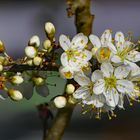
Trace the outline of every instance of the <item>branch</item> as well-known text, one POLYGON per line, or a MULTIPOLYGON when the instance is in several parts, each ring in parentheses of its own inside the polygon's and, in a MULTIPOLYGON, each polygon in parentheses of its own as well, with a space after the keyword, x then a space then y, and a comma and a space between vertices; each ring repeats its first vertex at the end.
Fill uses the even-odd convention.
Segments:
POLYGON ((67 9, 69 18, 70 17, 74 15, 75 15, 75 23, 77 31, 77 33, 83 32, 81 33, 84 33, 86 35, 90 35, 92 31, 92 26, 94 18, 94 15, 91 15, 90 10, 91 0, 67 0, 68 7, 67 9))
MULTIPOLYGON (((67 0, 67 5, 68 3, 69 8, 67 9, 68 13, 69 16, 75 14, 75 20, 77 31, 77 33, 81 32, 87 35, 91 34, 92 30, 93 15, 90 14, 90 0, 67 0)), ((59 109, 55 119, 51 127, 48 131, 46 129, 46 133, 48 132, 47 136, 43 139, 46 140, 61 140, 62 137, 66 128, 70 122, 71 118, 75 105, 71 104, 69 104, 69 105, 62 109, 59 109)), ((70 83, 71 83, 71 81, 67 81, 70 83)))
POLYGON ((48 134, 46 138, 43 139, 45 140, 61 140, 62 135, 63 136, 65 128, 66 128, 69 123, 70 122, 74 107, 74 105, 66 105, 68 106, 62 109, 59 109, 54 121, 54 122, 51 128, 48 132, 48 134))

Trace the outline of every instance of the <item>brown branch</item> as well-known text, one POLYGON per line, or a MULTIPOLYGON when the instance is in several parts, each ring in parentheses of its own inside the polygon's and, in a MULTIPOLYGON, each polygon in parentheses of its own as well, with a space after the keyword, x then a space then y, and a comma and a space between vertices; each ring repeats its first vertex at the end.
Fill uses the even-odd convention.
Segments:
MULTIPOLYGON (((69 16, 75 14, 75 21, 78 34, 80 31, 86 35, 87 35, 91 34, 92 30, 93 15, 90 14, 90 0, 67 0, 67 3, 69 7, 67 10, 68 10, 68 14, 69 16)), ((46 140, 61 140, 62 137, 66 128, 70 122, 71 118, 75 105, 71 104, 69 104, 69 105, 62 109, 58 110, 58 112, 52 125, 50 129, 45 131, 48 132, 47 136, 43 139, 46 140)), ((71 81, 68 81, 68 83, 71 83, 71 81)))
POLYGON ((86 35, 90 35, 92 31, 92 26, 94 18, 94 15, 91 15, 90 10, 91 0, 67 0, 68 8, 67 7, 68 15, 70 18, 73 15, 75 15, 75 23, 77 31, 77 33, 81 32, 85 34, 86 35))
POLYGON ((74 107, 74 105, 67 105, 67 107, 60 109, 59 109, 54 121, 54 122, 51 128, 48 132, 48 133, 47 137, 43 140, 61 140, 62 135, 63 136, 65 128, 66 128, 69 123, 71 119, 72 114, 74 107))

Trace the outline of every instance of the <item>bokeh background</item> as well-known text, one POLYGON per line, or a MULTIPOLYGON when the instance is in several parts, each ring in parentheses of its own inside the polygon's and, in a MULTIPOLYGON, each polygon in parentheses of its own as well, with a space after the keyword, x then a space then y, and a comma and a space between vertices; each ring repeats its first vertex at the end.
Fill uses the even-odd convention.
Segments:
MULTIPOLYGON (((15 0, 0 0, 0 39, 5 42, 8 53, 14 58, 18 58, 24 55, 24 48, 27 44, 28 40, 32 35, 36 34, 40 36, 41 40, 45 40, 44 28, 44 24, 46 21, 50 21, 54 23, 56 27, 57 31, 57 39, 60 34, 66 34, 72 36, 76 33, 74 25, 74 18, 67 18, 66 9, 66 5, 65 0, 21 0, 23 1, 15 0)), ((95 118, 89 119, 89 115, 80 115, 80 108, 76 108, 70 124, 64 135, 63 140, 140 140, 140 104, 136 103, 130 107, 126 101, 126 110, 116 110, 117 114, 117 118, 110 121, 108 120, 107 115, 103 115, 103 119, 99 121, 94 119, 95 118)), ((24 100, 20 102, 14 102, 8 99, 5 101, 0 101, 0 140, 42 140, 42 126, 37 114, 36 105, 47 101, 47 99, 35 94, 30 101, 24 100)), ((121 30, 127 34, 128 31, 132 31, 134 37, 133 38, 134 42, 140 38, 140 1, 138 0, 92 0, 92 6, 91 10, 96 16, 93 28, 95 34, 100 35, 105 29, 110 28, 115 32, 121 30)), ((52 92, 61 92, 61 82, 57 79, 58 86, 52 89, 52 92)))

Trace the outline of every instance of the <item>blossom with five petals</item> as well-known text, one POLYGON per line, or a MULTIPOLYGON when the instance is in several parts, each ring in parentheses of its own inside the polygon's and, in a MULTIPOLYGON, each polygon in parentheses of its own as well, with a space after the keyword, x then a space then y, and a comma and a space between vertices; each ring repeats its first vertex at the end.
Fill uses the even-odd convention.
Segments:
POLYGON ((60 69, 60 74, 67 79, 69 79, 73 78, 73 76, 74 72, 83 70, 82 69, 82 67, 86 67, 88 66, 88 62, 91 58, 92 57, 92 53, 86 49, 84 48, 86 47, 88 42, 88 38, 82 33, 78 33, 70 42, 70 40, 67 36, 63 35, 61 35, 59 39, 60 45, 63 49, 64 51, 61 56, 61 61, 62 67, 60 69))

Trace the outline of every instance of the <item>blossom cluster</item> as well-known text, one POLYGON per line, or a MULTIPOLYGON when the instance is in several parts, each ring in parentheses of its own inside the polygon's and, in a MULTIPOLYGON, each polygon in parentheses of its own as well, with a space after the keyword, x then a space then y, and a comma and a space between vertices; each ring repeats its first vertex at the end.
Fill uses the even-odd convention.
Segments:
POLYGON ((130 103, 131 106, 133 101, 139 101, 140 91, 139 83, 140 85, 140 68, 137 64, 140 60, 140 53, 137 49, 137 45, 131 41, 129 37, 125 38, 123 32, 116 32, 115 37, 112 37, 112 31, 107 29, 104 32, 100 38, 96 35, 92 34, 88 37, 81 33, 78 34, 70 41, 69 37, 62 35, 60 36, 59 41, 61 46, 64 51, 61 56, 61 63, 62 65, 59 70, 62 77, 68 79, 73 79, 78 83, 79 87, 74 91, 73 89, 73 98, 77 100, 77 102, 82 104, 85 108, 84 112, 93 111, 91 112, 96 112, 96 117, 101 118, 101 112, 107 112, 110 120, 112 116, 115 116, 114 109, 117 107, 124 110, 124 103, 125 97, 130 103))

